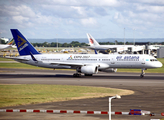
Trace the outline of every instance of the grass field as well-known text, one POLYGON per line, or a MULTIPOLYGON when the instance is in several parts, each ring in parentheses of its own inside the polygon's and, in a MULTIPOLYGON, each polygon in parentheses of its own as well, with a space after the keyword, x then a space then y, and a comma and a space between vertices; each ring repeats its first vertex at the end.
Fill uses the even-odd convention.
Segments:
POLYGON ((44 68, 30 65, 22 63, 0 63, 0 68, 12 68, 25 69, 50 69, 48 68, 44 68))
POLYGON ((13 106, 28 104, 42 103, 49 102, 64 101, 77 99, 92 98, 96 97, 113 96, 117 94, 120 95, 124 95, 133 94, 134 92, 129 90, 125 90, 109 88, 95 87, 78 86, 60 85, 47 85, 31 84, 33 85, 27 84, 23 84, 21 85, 0 85, 0 107, 13 106))
POLYGON ((0 57, 0 61, 15 61, 11 59, 8 59, 0 57))

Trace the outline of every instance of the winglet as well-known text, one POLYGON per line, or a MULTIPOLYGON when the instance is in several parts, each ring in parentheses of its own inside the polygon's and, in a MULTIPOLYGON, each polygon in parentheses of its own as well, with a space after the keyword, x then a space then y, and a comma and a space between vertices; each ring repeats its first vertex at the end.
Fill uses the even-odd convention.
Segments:
POLYGON ((37 61, 37 60, 30 51, 31 59, 32 57, 33 61, 37 61))
POLYGON ((15 41, 17 48, 19 52, 20 56, 25 55, 31 55, 32 52, 33 56, 35 54, 41 54, 32 46, 33 45, 29 43, 27 39, 26 41, 26 38, 16 29, 11 29, 11 32, 15 41))
POLYGON ((94 50, 96 55, 97 54, 98 54, 96 50, 94 50))

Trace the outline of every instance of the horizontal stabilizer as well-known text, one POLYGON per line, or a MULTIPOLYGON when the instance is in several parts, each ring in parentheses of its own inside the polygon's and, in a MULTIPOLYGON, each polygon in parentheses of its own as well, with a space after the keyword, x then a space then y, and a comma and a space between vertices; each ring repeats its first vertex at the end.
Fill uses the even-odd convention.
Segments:
POLYGON ((16 57, 6 57, 4 58, 16 60, 17 62, 17 60, 20 61, 29 61, 31 59, 27 59, 16 57))

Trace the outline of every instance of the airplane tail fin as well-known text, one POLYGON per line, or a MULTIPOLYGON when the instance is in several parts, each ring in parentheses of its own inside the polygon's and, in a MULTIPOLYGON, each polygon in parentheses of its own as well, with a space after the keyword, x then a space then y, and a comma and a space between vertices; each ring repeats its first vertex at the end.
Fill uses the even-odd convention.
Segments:
POLYGON ((88 32, 87 35, 89 43, 90 46, 99 45, 99 44, 88 32))
POLYGON ((27 39, 26 41, 26 38, 18 31, 20 30, 15 29, 11 29, 11 32, 15 41, 17 48, 19 52, 20 56, 25 55, 29 55, 33 54, 33 55, 37 54, 41 54, 32 46, 33 45, 29 43, 27 39))
POLYGON ((14 41, 14 39, 12 39, 6 44, 9 45, 13 45, 14 41))

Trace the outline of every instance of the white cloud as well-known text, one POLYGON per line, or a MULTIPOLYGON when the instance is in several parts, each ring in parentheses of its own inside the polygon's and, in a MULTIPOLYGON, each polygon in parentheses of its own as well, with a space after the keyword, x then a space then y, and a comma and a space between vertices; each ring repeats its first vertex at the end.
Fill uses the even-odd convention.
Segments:
POLYGON ((96 26, 97 22, 94 18, 89 18, 87 19, 81 19, 81 23, 85 26, 96 26))
MULTIPOLYGON (((42 33, 44 28, 46 28, 49 35, 48 30, 58 29, 58 31, 62 33, 62 28, 65 31, 69 31, 70 34, 79 31, 79 29, 85 31, 89 25, 89 30, 98 31, 94 34, 104 34, 98 32, 100 29, 93 29, 96 27, 100 27, 102 32, 104 29, 113 29, 117 31, 125 27, 128 29, 138 28, 142 29, 142 33, 148 34, 148 30, 155 28, 159 28, 163 29, 164 27, 163 23, 164 15, 164 0, 126 0, 122 1, 118 0, 63 0, 33 0, 33 2, 26 0, 9 0, 5 1, 0 1, 0 24, 2 31, 6 31, 11 28, 19 28, 19 27, 30 30, 34 28, 42 33), (118 29, 110 28, 111 25, 118 29), (105 26, 109 25, 109 28, 105 26)), ((84 37, 82 34, 80 37, 84 37)), ((41 33, 37 36, 42 35, 41 33)))
POLYGON ((137 5, 136 9, 139 11, 146 11, 152 13, 163 13, 164 9, 164 6, 159 6, 145 5, 137 5))
POLYGON ((162 0, 124 0, 128 3, 137 3, 145 5, 144 4, 152 5, 156 5, 160 6, 164 5, 164 1, 162 0))
POLYGON ((53 5, 59 5, 63 6, 61 5, 66 6, 91 6, 89 7, 93 6, 91 7, 96 6, 101 6, 102 7, 106 6, 110 7, 108 6, 117 7, 115 6, 121 5, 119 1, 117 0, 50 0, 46 5, 50 4, 53 5))
POLYGON ((127 27, 131 28, 131 29, 135 27, 136 28, 149 29, 153 27, 158 27, 162 25, 160 24, 162 21, 163 17, 153 13, 135 13, 131 11, 125 11, 123 12, 116 12, 114 17, 114 21, 116 21, 119 25, 123 27, 127 27))
POLYGON ((14 16, 21 16, 19 15, 23 16, 30 17, 35 17, 35 14, 31 8, 25 5, 15 6, 9 6, 11 5, 7 6, 6 5, 2 7, 1 6, 0 12, 4 14, 1 15, 14 16))
MULTIPOLYGON (((15 9, 16 12, 19 12, 20 15, 22 15, 22 16, 31 17, 32 18, 36 16, 35 12, 31 8, 25 5, 22 5, 14 8, 13 10, 15 9)), ((9 8, 10 8, 10 5, 9 8)), ((12 6, 13 7, 13 6, 12 6)), ((12 10, 12 9, 11 9, 12 10)))
POLYGON ((106 7, 104 6, 113 7, 118 7, 120 4, 121 3, 117 1, 119 0, 85 0, 86 5, 91 6, 99 6, 106 7))
MULTIPOLYGON (((164 1, 157 0, 159 1, 155 2, 154 0, 142 1, 126 0, 126 4, 124 4, 125 6, 120 9, 116 9, 116 11, 114 15, 113 14, 113 19, 112 21, 119 25, 121 28, 126 27, 127 29, 131 29, 135 28, 141 31, 140 32, 140 33, 144 33, 144 32, 149 35, 146 36, 150 36, 149 32, 152 30, 157 29, 155 28, 160 28, 164 27, 163 23, 164 15, 164 8, 162 4, 164 3, 164 1)), ((143 34, 141 35, 146 35, 144 34, 143 34)))
POLYGON ((48 24, 46 25, 50 24, 50 26, 53 22, 53 19, 56 19, 52 16, 46 16, 39 14, 38 14, 36 18, 34 20, 36 23, 41 24, 48 24))
POLYGON ((86 12, 84 8, 83 7, 71 6, 71 8, 72 8, 76 11, 77 11, 78 14, 82 16, 86 16, 86 12))
POLYGON ((30 19, 29 18, 21 16, 13 16, 13 20, 20 24, 24 23, 22 22, 26 22, 30 19))

